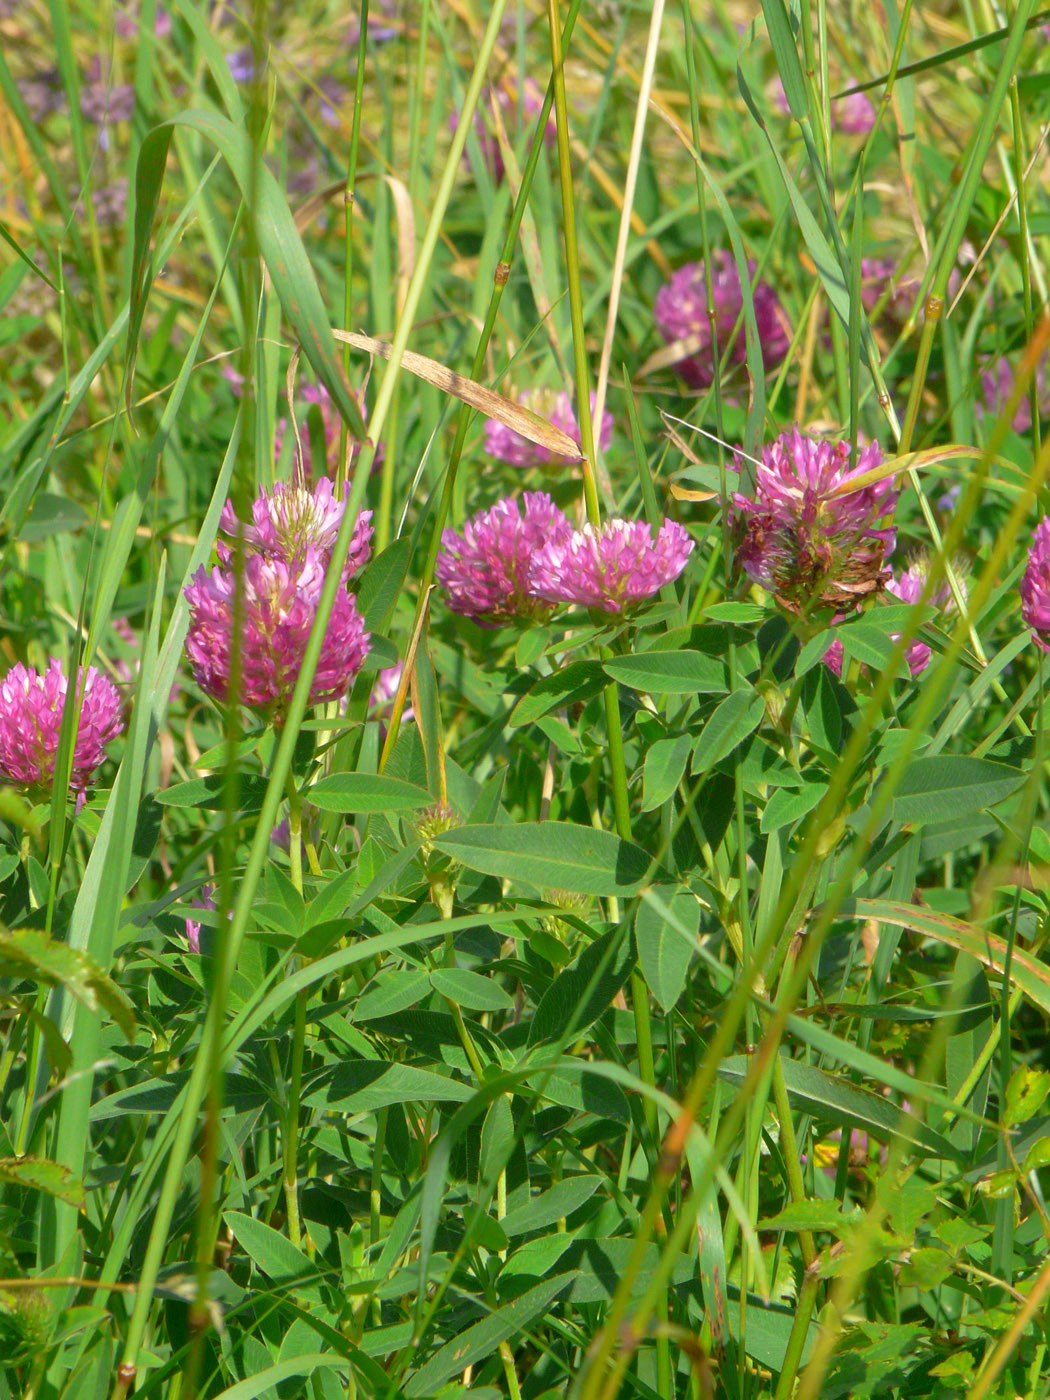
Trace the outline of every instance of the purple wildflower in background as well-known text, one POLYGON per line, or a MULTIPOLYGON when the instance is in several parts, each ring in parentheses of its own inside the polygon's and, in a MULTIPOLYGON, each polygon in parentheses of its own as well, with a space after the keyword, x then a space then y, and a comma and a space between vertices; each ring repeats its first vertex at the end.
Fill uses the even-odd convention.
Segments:
POLYGON ((1020 586, 1023 620, 1032 629, 1033 639, 1044 652, 1050 652, 1050 517, 1043 517, 1035 528, 1026 568, 1020 586))
POLYGON ((874 125, 876 113, 874 106, 865 92, 854 92, 831 103, 831 117, 833 127, 845 133, 863 135, 870 131, 874 125))
MULTIPOLYGON (((312 489, 278 482, 271 493, 263 490, 253 503, 251 524, 242 524, 229 500, 225 503, 220 519, 220 529, 233 540, 242 532, 245 546, 255 552, 291 565, 313 553, 327 570, 345 511, 345 502, 334 497, 332 482, 323 477, 312 489)), ((344 564, 344 580, 366 564, 371 556, 371 510, 358 515, 344 564)), ((220 542, 217 549, 221 561, 227 565, 234 555, 229 546, 220 542)))
MULTIPOLYGON (((902 602, 914 605, 921 600, 929 572, 929 565, 924 559, 911 564, 900 576, 891 577, 886 584, 886 592, 902 602)), ((921 640, 913 639, 908 646, 905 656, 912 678, 916 677, 926 669, 932 657, 931 647, 921 640)), ((946 581, 931 593, 926 602, 944 614, 954 611, 954 600, 949 586, 946 581)), ((841 678, 844 658, 843 643, 835 638, 824 655, 823 660, 837 677, 841 678)), ((898 641, 901 633, 890 634, 892 642, 898 641)), ((833 621, 841 621, 840 616, 833 621)))
POLYGON ((403 663, 399 661, 392 666, 379 671, 372 689, 369 700, 369 713, 378 712, 391 705, 396 695, 403 671, 403 663))
MULTIPOLYGON (((981 375, 981 386, 983 394, 983 403, 978 399, 976 406, 979 417, 996 419, 1003 414, 1014 388, 1015 378, 1013 365, 1007 357, 1003 356, 993 363, 989 361, 981 375)), ((1050 414, 1050 395, 1048 391, 1047 368, 1050 358, 1044 358, 1037 368, 1035 378, 1041 418, 1050 414)), ((1027 433, 1032 427, 1030 395, 1026 393, 1019 402, 1011 422, 1012 430, 1019 434, 1027 433)))
MULTIPOLYGON (((849 94, 832 102, 830 108, 832 128, 848 134, 866 134, 873 127, 876 115, 874 106, 865 92, 849 94)), ((774 99, 779 110, 786 116, 793 116, 782 81, 778 75, 774 90, 774 99)))
MULTIPOLYGON (((924 591, 929 573, 929 566, 924 560, 911 564, 899 577, 892 578, 887 585, 887 591, 903 603, 918 604, 924 591)), ((912 677, 918 676, 928 666, 932 656, 932 650, 926 643, 914 639, 908 646, 906 658, 912 677)), ((927 600, 929 604, 944 613, 954 610, 954 602, 949 584, 945 581, 931 593, 927 600)), ((892 637, 897 640, 899 633, 892 637)))
MULTIPOLYGON (((704 262, 685 263, 657 295, 653 314, 658 329, 668 345, 688 339, 699 339, 699 348, 675 362, 675 370, 690 387, 701 389, 711 385, 719 362, 729 346, 729 364, 742 366, 746 361, 746 339, 742 321, 743 293, 734 257, 729 250, 716 250, 712 255, 712 292, 718 357, 711 342, 711 321, 708 315, 704 262)), ((785 358, 790 341, 783 322, 783 313, 773 287, 761 279, 753 288, 754 309, 765 368, 771 370, 785 358)), ((755 263, 748 262, 749 276, 754 277, 755 263)))
POLYGON ((612 519, 597 529, 589 524, 565 538, 549 540, 533 559, 530 581, 532 594, 550 603, 562 602, 615 614, 647 600, 682 573, 694 544, 681 524, 665 519, 655 539, 647 522, 612 519))
MULTIPOLYGON (((326 570, 319 551, 310 545, 301 559, 288 560, 256 553, 246 556, 238 599, 238 582, 233 571, 200 568, 184 591, 191 608, 186 648, 197 682, 205 692, 221 702, 233 700, 279 718, 291 698, 318 607, 326 570), (239 628, 239 690, 235 696, 229 695, 234 659, 233 630, 235 619, 239 628)), ((370 639, 354 600, 344 588, 337 590, 308 701, 312 706, 343 697, 367 656, 370 639)))
MULTIPOLYGON (((754 497, 734 493, 733 504, 738 560, 751 579, 769 590, 785 606, 798 613, 818 605, 847 611, 888 582, 886 562, 896 540, 891 520, 900 493, 892 476, 851 489, 850 484, 881 465, 884 456, 876 443, 860 450, 856 467, 850 468, 850 442, 834 443, 805 436, 796 428, 788 431, 764 448, 756 472, 754 497)), ((734 464, 739 472, 743 464, 738 455, 734 464)))
POLYGON ((128 193, 128 181, 126 177, 119 177, 113 182, 92 191, 92 199, 96 221, 100 226, 109 227, 121 224, 125 219, 128 193))
MULTIPOLYGON (((204 884, 201 888, 199 895, 194 897, 191 902, 191 907, 202 910, 214 911, 217 907, 214 897, 214 887, 210 884, 204 884)), ((201 921, 187 918, 185 922, 186 937, 189 950, 196 954, 200 954, 200 943, 201 921)))
MULTIPOLYGON (((136 1, 121 6, 114 17, 114 29, 118 36, 125 39, 131 39, 137 36, 140 26, 140 5, 136 1)), ((155 9, 154 18, 154 37, 165 38, 171 33, 172 23, 170 13, 163 5, 158 4, 155 9)))
MULTIPOLYGON (((328 462, 334 462, 338 452, 342 420, 328 390, 322 384, 307 384, 300 386, 299 395, 308 406, 316 406, 319 412, 323 431, 326 462, 319 464, 322 473, 327 470, 328 462)), ((307 421, 299 419, 299 437, 301 445, 301 459, 295 464, 305 480, 310 480, 314 474, 313 445, 307 421)), ((275 425, 275 458, 280 458, 286 433, 290 430, 289 420, 282 416, 275 425)), ((363 443, 351 434, 348 439, 351 466, 359 454, 363 443)), ((373 473, 381 468, 384 456, 384 446, 380 444, 375 453, 372 466, 373 473)), ((364 417, 365 407, 363 394, 351 389, 364 417)))
MULTIPOLYGON (((52 659, 43 674, 16 662, 0 685, 0 781, 30 789, 49 786, 53 777, 68 683, 61 661, 52 659)), ((106 757, 106 746, 123 731, 122 700, 116 686, 93 666, 79 672, 78 685, 83 686, 72 764, 71 789, 82 795, 106 757)))
MULTIPOLYGON (((519 93, 507 74, 498 83, 481 91, 475 112, 473 127, 484 162, 496 183, 501 183, 505 174, 504 160, 497 136, 489 130, 488 117, 495 104, 512 140, 517 124, 517 115, 519 108, 519 93)), ((526 77, 520 91, 520 109, 523 121, 527 124, 536 122, 543 105, 544 93, 532 78, 526 77)), ((556 125, 552 110, 543 135, 545 143, 549 148, 556 141, 556 125)), ((458 108, 449 119, 450 132, 455 133, 459 123, 458 108)), ((463 160, 469 164, 469 153, 465 148, 463 160)))
POLYGON ((539 549, 549 542, 567 539, 573 533, 568 520, 546 492, 525 492, 521 499, 507 497, 467 521, 461 532, 446 528, 436 566, 436 578, 446 592, 451 610, 489 627, 515 619, 540 617, 550 610, 530 592, 530 569, 539 549))
POLYGON ((237 83, 244 83, 251 81, 255 75, 254 55, 251 46, 242 46, 226 56, 226 61, 232 76, 237 83))
POLYGON ((920 283, 913 277, 898 275, 898 266, 892 259, 880 258, 864 258, 861 263, 861 302, 869 317, 881 303, 881 314, 890 322, 899 327, 904 325, 914 305, 920 289, 920 283))
MULTIPOLYGON (((379 722, 380 732, 385 738, 386 730, 385 721, 391 713, 394 701, 403 671, 403 663, 399 660, 394 666, 379 671, 369 698, 368 717, 379 722)), ((410 703, 403 709, 401 722, 406 725, 414 720, 414 709, 410 703)))
POLYGON ((62 108, 65 103, 65 94, 57 67, 37 70, 18 82, 19 91, 33 121, 39 121, 49 114, 62 108))
POLYGON ((96 56, 89 67, 87 79, 81 88, 81 111, 86 120, 101 126, 114 122, 130 120, 134 112, 135 102, 134 88, 128 84, 114 84, 102 76, 100 59, 96 56))
MULTIPOLYGON (((535 466, 564 466, 573 460, 529 440, 499 420, 488 419, 485 428, 485 447, 488 454, 513 466, 524 468, 535 466)), ((519 396, 518 402, 547 420, 580 444, 580 431, 572 400, 567 392, 556 393, 546 389, 538 389, 519 396)), ((613 418, 605 409, 598 438, 599 449, 605 453, 612 440, 613 418)), ((592 414, 596 403, 596 396, 592 391, 590 398, 592 414)))

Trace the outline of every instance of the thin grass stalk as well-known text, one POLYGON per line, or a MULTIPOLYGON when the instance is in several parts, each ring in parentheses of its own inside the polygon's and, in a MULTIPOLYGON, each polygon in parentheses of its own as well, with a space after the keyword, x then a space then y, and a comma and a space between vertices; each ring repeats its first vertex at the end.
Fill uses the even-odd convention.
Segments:
POLYGON ((595 471, 595 450, 589 390, 589 377, 583 316, 583 303, 576 224, 569 131, 569 118, 565 85, 563 43, 558 14, 558 0, 548 0, 548 19, 557 138, 559 181, 562 199, 563 236, 565 246, 566 274, 572 330, 575 385, 582 457, 581 466, 587 518, 596 530, 600 524, 600 510, 595 471))
MULTIPOLYGON (((1029 231, 1027 201, 1027 183, 1023 125, 1016 75, 1010 85, 1011 116, 1014 140, 1014 173, 1021 253, 1022 290, 1025 322, 1026 339, 1030 340, 1033 334, 1034 318, 1031 261, 1033 251, 1029 231)), ((1037 376, 1033 376, 1029 388, 1029 401, 1033 438, 1033 450, 1037 456, 1041 448, 1041 409, 1037 376)))
MULTIPOLYGON (((309 694, 337 589, 341 586, 341 564, 346 555, 374 456, 374 447, 367 442, 360 454, 315 619, 280 740, 275 753, 250 852, 232 914, 223 960, 226 971, 234 969, 257 885, 269 853, 270 837, 291 765, 297 736, 308 706, 309 694)), ((183 1110, 172 1146, 142 1266, 141 1287, 130 1320, 113 1400, 121 1400, 135 1374, 152 1304, 153 1289, 160 1268, 206 1082, 207 1066, 221 1048, 224 1012, 211 1002, 199 1050, 186 1090, 183 1110)), ((394 336, 391 357, 379 389, 368 433, 373 441, 381 432, 400 371, 400 364, 436 245, 473 113, 497 36, 506 0, 495 1, 464 103, 463 119, 455 135, 406 298, 405 309, 394 336)))
POLYGON ((601 423, 606 397, 620 296, 625 269, 627 249, 631 231, 631 219, 645 134, 649 97, 651 92, 664 9, 665 0, 654 0, 635 114, 635 120, 624 183, 623 201, 613 262, 607 319, 598 372, 593 420, 601 423))
MULTIPOLYGON (((470 378, 479 379, 484 370, 486 356, 515 251, 533 180, 543 146, 543 136, 553 103, 553 85, 549 84, 537 122, 517 197, 513 207, 496 269, 491 297, 474 356, 470 378)), ((421 577, 413 630, 420 629, 432 586, 443 530, 451 508, 462 452, 472 415, 468 404, 460 407, 456 431, 432 528, 429 546, 421 577)), ((385 738, 378 765, 379 774, 383 772, 396 743, 410 683, 409 667, 405 667, 392 704, 385 738)), ((569 41, 583 0, 572 0, 566 20, 564 41, 569 41)))
MULTIPOLYGON (((569 135, 569 118, 564 77, 564 54, 556 0, 549 0, 548 14, 565 252, 573 346, 577 411, 583 457, 581 465, 586 509, 591 528, 600 529, 600 508, 596 480, 595 453, 587 358, 569 135)), ((620 838, 631 841, 632 829, 617 682, 611 681, 603 692, 615 825, 620 838)), ((646 1083, 655 1084, 655 1065, 648 986, 638 970, 631 973, 632 1001, 640 1074, 646 1083)), ((645 1104, 645 1116, 655 1139, 658 1127, 656 1106, 650 1101, 645 1104)), ((629 227, 630 199, 625 195, 621 234, 629 227)), ((610 327, 614 316, 616 279, 610 303, 610 327)), ((651 32, 649 57, 656 58, 651 32)), ((644 127, 644 109, 640 102, 638 110, 644 127)))
POLYGON ((1011 22, 1002 59, 967 151, 966 167, 951 207, 950 216, 938 241, 933 258, 934 270, 926 300, 926 317, 921 336, 916 366, 899 443, 899 452, 907 452, 910 448, 920 405, 936 323, 942 311, 948 279, 966 230, 967 222, 983 176, 984 161, 993 139, 995 126, 1016 68, 1027 25, 1035 8, 1035 0, 1019 0, 1011 22))
MULTIPOLYGON (((367 43, 369 0, 360 0, 359 32, 357 48, 353 111, 344 195, 344 277, 343 328, 348 332, 353 329, 353 246, 354 224, 353 218, 363 102, 367 43)), ((348 425, 341 418, 339 440, 339 478, 345 488, 349 473, 350 446, 348 425)), ((344 341, 342 359, 344 373, 349 380, 350 373, 350 345, 344 341)))

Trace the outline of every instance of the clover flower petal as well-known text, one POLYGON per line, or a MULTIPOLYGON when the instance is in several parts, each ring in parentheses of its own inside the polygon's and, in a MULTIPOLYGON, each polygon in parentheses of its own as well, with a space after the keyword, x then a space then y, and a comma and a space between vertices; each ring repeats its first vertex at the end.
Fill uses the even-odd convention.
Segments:
MULTIPOLYGON (((689 386, 702 389, 711 385, 720 360, 730 346, 729 364, 742 366, 746 361, 746 339, 742 321, 743 295, 736 263, 731 251, 722 249, 712 253, 712 299, 717 346, 712 344, 711 319, 708 314, 704 262, 693 262, 680 267, 658 294, 654 307, 654 321, 667 344, 698 336, 701 348, 674 363, 676 371, 689 386)), ((754 309, 765 368, 772 369, 784 359, 790 344, 778 298, 770 284, 760 279, 753 287, 754 309)), ((748 262, 749 277, 754 277, 755 263, 748 262)))
POLYGON ((525 492, 520 499, 507 497, 467 521, 461 532, 446 528, 436 566, 436 577, 448 595, 449 608, 488 627, 515 619, 543 616, 550 610, 529 592, 530 568, 537 551, 547 542, 571 535, 571 525, 549 495, 542 492, 525 492))
MULTIPOLYGON (((850 444, 810 438, 793 428, 765 447, 756 469, 754 494, 750 498, 738 492, 733 495, 733 522, 737 543, 737 559, 752 580, 767 588, 786 607, 800 613, 814 606, 829 606, 845 612, 885 585, 891 575, 885 565, 896 539, 891 519, 900 493, 892 476, 866 483, 861 479, 882 464, 881 448, 872 443, 860 450, 856 466, 850 468, 850 444)), ((738 455, 734 463, 738 471, 744 466, 738 455)))
POLYGON ((562 602, 617 614, 648 599, 682 573, 694 543, 679 523, 665 519, 655 540, 646 522, 612 519, 597 529, 589 524, 562 539, 548 541, 533 559, 530 584, 533 595, 550 603, 562 602))
MULTIPOLYGON (((300 485, 277 483, 271 493, 263 490, 252 506, 252 524, 241 524, 230 500, 225 503, 220 519, 220 529, 233 540, 242 532, 245 546, 268 557, 291 563, 305 558, 309 551, 314 551, 324 570, 330 561, 345 511, 345 502, 334 497, 332 482, 323 477, 312 489, 300 485)), ((371 511, 365 511, 358 517, 346 556, 343 577, 347 578, 368 562, 371 552, 371 511)), ((221 544, 218 551, 222 562, 228 564, 233 557, 229 545, 221 544)))
MULTIPOLYGON (((257 553, 246 556, 239 587, 233 570, 199 568, 185 591, 191 614, 186 648, 197 682, 206 693, 223 702, 234 700, 279 718, 291 698, 318 608, 325 572, 324 560, 312 545, 301 559, 288 560, 257 553), (235 620, 238 627, 239 657, 239 688, 235 695, 229 694, 235 659, 233 641, 235 620)), ((343 697, 367 656, 370 639, 352 595, 338 588, 308 699, 315 705, 343 697)))
POLYGON ((1050 652, 1050 517, 1044 517, 1035 528, 1026 568, 1020 586, 1023 620, 1032 629, 1033 639, 1043 651, 1050 652))
MULTIPOLYGON (((68 684, 64 669, 59 659, 52 659, 43 673, 17 662, 0 684, 0 781, 27 788, 48 787, 53 778, 68 684)), ((82 691, 72 763, 71 788, 82 795, 106 757, 106 745, 123 731, 122 700, 116 685, 94 667, 78 672, 78 685, 82 691)))

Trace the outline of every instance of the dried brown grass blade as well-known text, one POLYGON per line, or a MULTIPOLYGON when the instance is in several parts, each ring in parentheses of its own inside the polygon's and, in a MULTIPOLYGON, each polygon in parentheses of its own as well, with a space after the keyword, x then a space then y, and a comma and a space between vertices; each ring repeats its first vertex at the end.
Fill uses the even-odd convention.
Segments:
MULTIPOLYGON (((527 408, 426 356, 406 350, 402 359, 404 369, 485 414, 503 423, 530 441, 574 462, 580 460, 579 447, 567 434, 527 408)), ((333 328, 332 333, 336 339, 366 353, 389 359, 392 347, 389 342, 353 332, 348 332, 333 328)))
POLYGON ((398 232, 398 267, 396 305, 399 318, 401 313, 415 264, 416 242, 415 220, 411 197, 405 184, 395 176, 387 174, 385 178, 394 200, 398 232))

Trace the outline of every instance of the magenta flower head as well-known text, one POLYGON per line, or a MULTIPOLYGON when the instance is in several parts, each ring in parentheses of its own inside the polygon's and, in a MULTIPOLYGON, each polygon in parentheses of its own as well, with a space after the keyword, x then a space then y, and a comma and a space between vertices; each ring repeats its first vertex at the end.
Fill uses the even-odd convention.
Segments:
MULTIPOLYGON (((280 721, 290 701, 319 603, 326 568, 316 548, 310 546, 302 559, 291 560, 252 553, 245 557, 238 598, 238 581, 233 570, 199 568, 184 592, 191 609, 186 648, 198 685, 219 701, 242 703, 280 721), (233 628, 238 627, 239 688, 232 696, 229 688, 235 663, 233 628)), ((314 705, 343 697, 367 656, 370 639, 352 596, 341 586, 337 591, 308 700, 314 705)))
POLYGON ((1034 640, 1043 651, 1050 652, 1050 517, 1045 517, 1036 525, 1025 571, 1020 586, 1023 619, 1032 630, 1034 640))
MULTIPOLYGON (((499 83, 486 89, 480 94, 474 117, 473 127, 484 162, 496 183, 502 182, 505 174, 504 160, 498 139, 488 126, 487 115, 497 106, 511 138, 517 126, 518 92, 505 75, 499 83)), ((526 77, 520 91, 520 106, 524 122, 536 122, 543 105, 544 93, 531 77, 526 77)), ((544 132, 544 142, 549 148, 556 141, 556 124, 552 110, 544 132)), ((449 118, 449 129, 453 134, 458 129, 459 113, 457 108, 449 118)), ((469 152, 464 150, 464 161, 469 163, 469 152)))
MULTIPOLYGON (((0 781, 33 790, 48 787, 52 783, 68 683, 61 661, 52 659, 43 674, 16 662, 0 685, 0 781)), ((82 690, 72 765, 71 788, 78 794, 83 794, 106 757, 106 745, 123 731, 122 700, 116 686, 93 666, 79 672, 78 685, 82 690)))
POLYGON ((567 603, 612 614, 621 613, 647 600, 682 573, 694 544, 682 526, 671 520, 664 520, 654 541, 647 522, 612 519, 597 529, 590 524, 562 539, 549 541, 535 556, 530 577, 533 595, 550 603, 567 603))
MULTIPOLYGON (((893 576, 886 582, 886 591, 901 602, 913 605, 921 600, 929 573, 929 563, 921 558, 909 566, 899 577, 893 576)), ((916 677, 926 669, 932 657, 931 647, 921 640, 913 639, 908 645, 905 655, 912 678, 916 677)), ((928 595, 925 601, 945 615, 954 611, 955 606, 950 587, 946 581, 928 595)), ((825 653, 823 659, 836 676, 841 677, 844 659, 843 643, 836 637, 825 653)), ((955 571, 959 585, 965 597, 965 585, 956 566, 955 571)), ((898 641, 901 633, 891 634, 891 641, 898 641)))
MULTIPOLYGON (((885 585, 890 575, 885 563, 896 541, 891 519, 900 493, 892 476, 864 485, 860 478, 879 467, 884 459, 878 444, 869 444, 859 452, 856 468, 850 468, 850 444, 810 438, 793 428, 765 447, 756 471, 754 497, 734 493, 733 506, 738 560, 751 579, 765 587, 789 610, 801 613, 815 606, 847 611, 885 585)), ((743 464, 738 455, 735 465, 739 471, 743 464)))
MULTIPOLYGON (((328 391, 323 384, 306 383, 298 389, 298 395, 308 406, 316 406, 319 410, 324 436, 325 461, 318 463, 313 462, 313 444, 306 415, 298 419, 299 441, 301 448, 301 461, 296 448, 295 472, 297 479, 310 481, 318 471, 322 474, 328 469, 328 464, 336 462, 341 432, 342 419, 328 391)), ((285 435, 290 429, 289 419, 282 416, 275 425, 275 459, 281 456, 285 435)), ((361 441, 351 435, 349 439, 351 466, 356 459, 362 447, 361 441)), ((372 472, 378 470, 383 463, 384 449, 380 442, 373 459, 372 472)), ((363 414, 366 418, 363 392, 351 390, 363 414)))
MULTIPOLYGON (((977 401, 977 416, 996 418, 1002 415, 1014 388, 1014 370, 1010 360, 1004 356, 995 362, 988 362, 981 375, 983 402, 977 401)), ((1037 368, 1035 377, 1041 418, 1050 414, 1050 394, 1047 381, 1049 358, 1043 360, 1037 368)), ((1026 393, 1017 405, 1011 424, 1014 432, 1021 434, 1028 432, 1032 425, 1030 396, 1026 393)))
POLYGON ((529 591, 531 563, 543 544, 571 536, 570 523, 548 494, 528 491, 519 499, 507 497, 465 522, 462 533, 446 528, 436 566, 436 577, 448 595, 449 608, 485 626, 546 615, 550 610, 529 591))
POLYGON ((833 126, 844 133, 862 135, 870 131, 874 125, 876 113, 873 105, 866 92, 855 92, 839 99, 831 106, 831 117, 833 126))
MULTIPOLYGON (((850 94, 834 102, 831 108, 831 120, 833 128, 848 134, 866 134, 874 124, 876 110, 865 92, 850 94)), ((774 90, 774 99, 779 110, 786 116, 792 116, 791 110, 782 81, 778 75, 774 90)))
MULTIPOLYGON (((712 254, 712 291, 717 348, 712 345, 711 320, 708 314, 704 262, 689 263, 678 269, 657 295, 653 313, 657 327, 667 344, 698 337, 699 349, 677 361, 674 368, 690 387, 701 389, 710 386, 722 356, 730 347, 729 364, 742 366, 746 361, 746 339, 742 321, 743 295, 735 259, 729 250, 718 250, 712 254)), ((779 300, 770 284, 760 280, 753 288, 754 309, 765 368, 771 370, 784 359, 790 344, 779 300)), ((755 263, 748 262, 749 276, 754 277, 755 263)))
MULTIPOLYGON (((559 467, 570 464, 573 460, 529 440, 502 422, 490 418, 485 425, 485 448, 490 456, 516 467, 547 466, 559 467)), ((538 389, 519 396, 520 403, 547 420, 580 445, 580 430, 569 393, 538 389)), ((604 409, 598 440, 599 450, 606 452, 612 440, 613 416, 604 409)), ((596 396, 592 391, 590 398, 592 414, 596 403, 596 396)))
MULTIPOLYGON (((345 511, 345 503, 334 496, 331 482, 324 477, 312 488, 277 482, 271 494, 263 490, 253 504, 251 525, 241 525, 230 500, 225 503, 220 520, 220 529, 233 540, 242 531, 246 549, 290 563, 303 560, 311 550, 321 561, 322 568, 328 567, 345 511)), ((364 511, 357 519, 344 564, 344 580, 368 562, 371 552, 371 511, 364 511)), ((228 545, 220 543, 217 549, 221 562, 228 565, 234 554, 228 545)))
MULTIPOLYGON (((214 911, 217 907, 214 897, 214 887, 210 884, 205 884, 201 887, 199 895, 194 897, 191 903, 191 907, 202 910, 214 911)), ((200 954, 200 941, 201 921, 187 918, 185 922, 185 928, 188 947, 191 952, 200 954)))
POLYGON ((876 258, 864 258, 861 263, 861 302, 866 312, 870 315, 878 308, 885 319, 898 327, 903 326, 912 310, 920 289, 920 284, 914 277, 898 276, 897 265, 892 259, 876 258))

